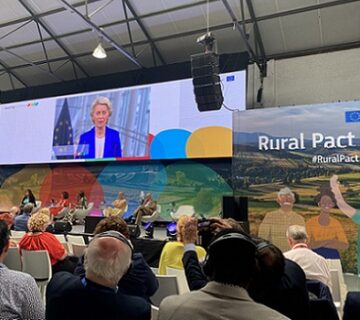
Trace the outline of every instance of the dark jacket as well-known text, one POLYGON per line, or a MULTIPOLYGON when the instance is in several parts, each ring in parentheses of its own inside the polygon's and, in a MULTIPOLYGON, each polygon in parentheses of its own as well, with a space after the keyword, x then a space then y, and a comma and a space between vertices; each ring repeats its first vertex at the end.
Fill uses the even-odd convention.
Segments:
POLYGON ((151 309, 150 304, 141 298, 128 295, 110 288, 99 285, 83 277, 73 275, 67 272, 59 272, 54 275, 47 287, 46 294, 46 319, 51 320, 61 320, 65 319, 70 320, 77 320, 81 319, 92 320, 104 319, 109 320, 117 320, 121 319, 132 320, 150 320, 151 316, 151 309))
MULTIPOLYGON (((141 297, 149 301, 150 297, 156 292, 159 286, 158 281, 156 277, 144 259, 142 253, 134 253, 132 263, 131 269, 125 274, 118 284, 119 291, 123 293, 136 296, 141 297)), ((76 268, 74 273, 77 275, 84 275, 85 271, 83 265, 83 257, 80 262, 76 268)))
MULTIPOLYGON (((120 137, 119 132, 106 126, 105 136, 105 140, 104 153, 103 158, 117 158, 122 157, 120 137)), ((92 129, 82 134, 80 137, 79 145, 77 150, 77 154, 76 158, 83 159, 95 159, 95 128, 93 127, 92 129)))

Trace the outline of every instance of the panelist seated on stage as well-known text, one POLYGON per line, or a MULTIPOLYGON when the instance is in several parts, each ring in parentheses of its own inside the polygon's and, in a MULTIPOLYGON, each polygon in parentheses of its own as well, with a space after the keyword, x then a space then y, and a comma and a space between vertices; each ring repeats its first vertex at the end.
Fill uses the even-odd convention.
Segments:
POLYGON ((151 193, 147 193, 143 202, 133 213, 133 215, 135 218, 135 224, 139 225, 141 224, 141 220, 143 216, 151 216, 157 209, 157 203, 152 197, 151 193))
POLYGON ((65 210, 69 209, 70 208, 69 193, 65 191, 64 190, 61 194, 61 198, 55 205, 55 206, 50 208, 50 210, 51 214, 55 217, 57 216, 65 210))
POLYGON ((31 190, 32 189, 27 189, 25 192, 25 194, 21 202, 21 206, 23 206, 29 203, 32 203, 36 208, 36 200, 34 195, 31 190))
POLYGON ((106 217, 111 216, 117 216, 122 217, 128 208, 127 201, 125 198, 124 194, 125 193, 120 191, 118 194, 118 197, 112 202, 113 208, 111 207, 109 207, 104 210, 104 214, 106 217))
MULTIPOLYGON (((119 292, 143 298, 150 301, 150 297, 154 295, 159 286, 156 276, 151 269, 140 252, 134 252, 132 256, 132 268, 122 277, 118 283, 119 292)), ((129 229, 125 221, 121 218, 117 216, 112 216, 103 219, 98 223, 94 231, 95 236, 96 235, 106 231, 117 231, 124 235, 128 240, 130 237, 129 229)), ((78 275, 84 275, 85 273, 83 262, 83 257, 76 268, 74 273, 78 275)))
POLYGON ((85 133, 81 134, 76 154, 76 158, 80 159, 109 158, 118 158, 122 156, 120 137, 118 131, 110 128, 107 126, 109 119, 112 114, 112 102, 106 97, 97 97, 92 104, 90 114, 94 127, 85 133))

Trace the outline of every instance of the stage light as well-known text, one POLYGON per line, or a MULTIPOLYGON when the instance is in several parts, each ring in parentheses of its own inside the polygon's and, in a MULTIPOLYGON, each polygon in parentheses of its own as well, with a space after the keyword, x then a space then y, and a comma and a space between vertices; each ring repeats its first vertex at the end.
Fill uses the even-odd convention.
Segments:
POLYGON ((166 230, 167 230, 166 234, 169 239, 171 239, 175 240, 177 235, 176 226, 176 222, 172 222, 168 224, 166 230))
POLYGON ((94 57, 98 59, 103 59, 107 57, 107 55, 105 49, 103 47, 101 42, 99 42, 97 46, 94 50, 92 54, 93 56, 94 57))

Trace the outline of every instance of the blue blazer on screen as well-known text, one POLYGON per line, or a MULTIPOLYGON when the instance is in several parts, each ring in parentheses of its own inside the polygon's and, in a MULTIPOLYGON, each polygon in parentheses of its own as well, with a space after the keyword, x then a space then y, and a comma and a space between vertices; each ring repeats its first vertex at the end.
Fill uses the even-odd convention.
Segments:
MULTIPOLYGON (((80 140, 76 155, 76 158, 81 159, 95 159, 95 126, 92 129, 84 133, 80 136, 80 140)), ((105 142, 103 158, 109 158, 120 157, 122 156, 120 139, 119 132, 106 126, 105 137, 105 142)))

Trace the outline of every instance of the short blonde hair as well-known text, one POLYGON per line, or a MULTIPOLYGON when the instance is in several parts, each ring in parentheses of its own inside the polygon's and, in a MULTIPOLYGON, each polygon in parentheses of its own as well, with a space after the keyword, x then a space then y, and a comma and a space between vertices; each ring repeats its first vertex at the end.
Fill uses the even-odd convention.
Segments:
POLYGON ((177 233, 177 237, 179 241, 183 242, 184 236, 184 230, 185 224, 192 218, 186 215, 181 215, 178 220, 177 222, 176 229, 177 233))
POLYGON ((33 232, 44 231, 45 231, 50 222, 50 218, 47 214, 39 212, 30 217, 28 221, 28 229, 33 232))
POLYGON ((94 110, 97 104, 98 105, 106 105, 110 116, 112 115, 112 104, 109 98, 102 96, 98 96, 93 102, 91 106, 91 110, 90 115, 93 116, 94 110))

